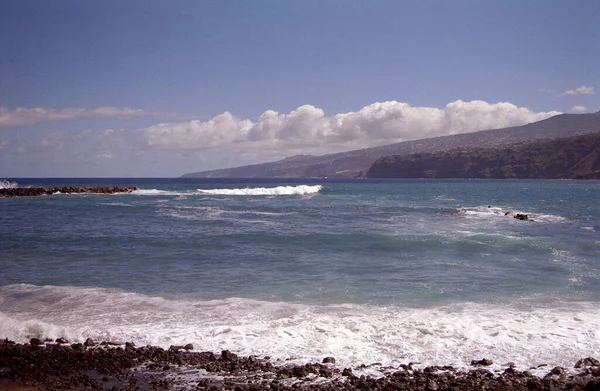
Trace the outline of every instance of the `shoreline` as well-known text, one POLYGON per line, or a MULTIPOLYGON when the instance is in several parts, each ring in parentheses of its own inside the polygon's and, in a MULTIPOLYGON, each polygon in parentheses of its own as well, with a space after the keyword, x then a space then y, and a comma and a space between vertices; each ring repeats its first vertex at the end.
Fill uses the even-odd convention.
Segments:
POLYGON ((544 376, 537 376, 528 371, 518 371, 511 365, 499 370, 490 370, 491 360, 474 359, 468 370, 447 366, 413 367, 414 363, 382 368, 382 376, 370 376, 367 369, 375 364, 344 368, 335 365, 335 357, 326 357, 320 362, 300 364, 273 363, 269 357, 239 356, 227 350, 217 353, 196 351, 192 345, 172 346, 168 349, 152 346, 136 347, 133 343, 117 344, 105 342, 97 343, 89 339, 84 343, 72 343, 60 338, 55 341, 41 341, 33 338, 30 343, 20 344, 5 339, 0 341, 0 390, 109 389, 125 390, 182 389, 245 390, 404 390, 410 391, 473 390, 572 390, 591 391, 600 389, 600 361, 593 358, 584 358, 573 364, 575 368, 549 367, 544 376))

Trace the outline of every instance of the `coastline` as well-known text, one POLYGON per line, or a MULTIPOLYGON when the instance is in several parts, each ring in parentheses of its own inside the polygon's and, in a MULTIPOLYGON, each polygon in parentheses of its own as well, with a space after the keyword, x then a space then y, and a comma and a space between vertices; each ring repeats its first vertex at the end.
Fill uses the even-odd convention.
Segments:
POLYGON ((97 343, 89 339, 84 343, 70 343, 64 339, 53 341, 41 341, 33 338, 29 343, 21 344, 6 340, 0 340, 0 390, 73 389, 116 389, 120 390, 185 389, 240 390, 427 390, 575 390, 588 391, 600 389, 600 362, 592 357, 579 360, 573 368, 549 367, 543 376, 537 376, 528 371, 519 371, 508 363, 505 369, 489 370, 490 360, 474 359, 469 369, 458 369, 451 366, 433 366, 418 368, 418 363, 409 363, 394 367, 380 368, 381 376, 368 375, 369 368, 379 364, 362 365, 352 368, 336 367, 334 357, 326 357, 320 362, 300 364, 273 363, 269 357, 239 356, 227 350, 217 353, 196 351, 192 345, 172 346, 168 349, 153 346, 137 347, 132 343, 116 344, 105 342, 97 343))

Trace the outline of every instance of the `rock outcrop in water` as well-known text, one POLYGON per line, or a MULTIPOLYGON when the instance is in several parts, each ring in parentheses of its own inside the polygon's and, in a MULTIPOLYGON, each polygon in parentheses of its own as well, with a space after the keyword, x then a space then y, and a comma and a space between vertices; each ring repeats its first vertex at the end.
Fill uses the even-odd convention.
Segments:
POLYGON ((194 352, 178 349, 167 350, 154 346, 135 347, 133 343, 120 345, 103 342, 98 344, 92 342, 67 344, 19 344, 6 340, 0 340, 0 387, 33 386, 50 390, 62 389, 127 390, 183 389, 257 391, 262 390, 348 390, 395 390, 416 391, 459 390, 464 391, 557 390, 592 391, 600 389, 600 366, 595 358, 586 358, 578 361, 572 370, 556 366, 543 376, 535 376, 527 371, 520 371, 507 363, 504 369, 491 370, 479 367, 492 365, 490 360, 474 360, 472 369, 460 370, 451 366, 431 366, 419 369, 410 363, 394 367, 379 367, 383 375, 376 377, 354 374, 379 364, 361 365, 355 368, 338 368, 333 364, 312 363, 302 364, 273 364, 269 358, 241 357, 227 350, 218 355, 211 352, 194 352))
POLYGON ((0 197, 19 197, 30 196, 51 195, 56 193, 71 194, 80 194, 84 193, 95 194, 129 193, 141 189, 136 186, 127 186, 81 187, 74 187, 66 186, 64 187, 42 188, 38 187, 24 188, 14 188, 0 189, 0 197))
POLYGON ((466 178, 523 179, 600 179, 600 132, 586 135, 549 140, 515 144, 500 148, 458 148, 451 151, 403 156, 386 156, 379 159, 372 165, 367 174, 368 178, 466 178))

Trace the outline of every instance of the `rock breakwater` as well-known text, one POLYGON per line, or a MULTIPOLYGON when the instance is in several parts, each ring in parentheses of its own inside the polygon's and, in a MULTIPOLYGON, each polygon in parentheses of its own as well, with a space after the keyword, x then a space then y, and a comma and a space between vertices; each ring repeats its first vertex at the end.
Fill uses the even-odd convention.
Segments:
POLYGON ((58 187, 46 188, 42 187, 16 188, 8 188, 0 189, 0 197, 18 197, 33 196, 50 195, 58 193, 69 194, 83 194, 81 193, 98 194, 128 193, 141 189, 136 186, 113 186, 91 187, 78 187, 64 186, 62 187, 58 187))

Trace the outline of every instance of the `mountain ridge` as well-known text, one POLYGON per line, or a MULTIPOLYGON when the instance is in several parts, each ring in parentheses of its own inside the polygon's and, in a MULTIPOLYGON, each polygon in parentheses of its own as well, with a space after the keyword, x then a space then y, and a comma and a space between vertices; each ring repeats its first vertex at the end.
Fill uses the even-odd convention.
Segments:
POLYGON ((270 178, 319 177, 344 178, 365 176, 373 163, 382 156, 391 155, 403 156, 418 153, 429 153, 445 151, 460 147, 471 147, 490 148, 538 139, 559 138, 586 134, 600 131, 600 111, 595 113, 581 114, 560 114, 547 119, 524 125, 506 128, 482 130, 475 132, 413 140, 380 146, 318 156, 304 155, 297 155, 271 162, 184 174, 184 178, 270 178))
POLYGON ((459 148, 448 151, 400 156, 383 156, 372 165, 367 174, 367 178, 470 178, 493 179, 600 179, 600 132, 582 135, 542 140, 535 140, 493 148, 459 148))

